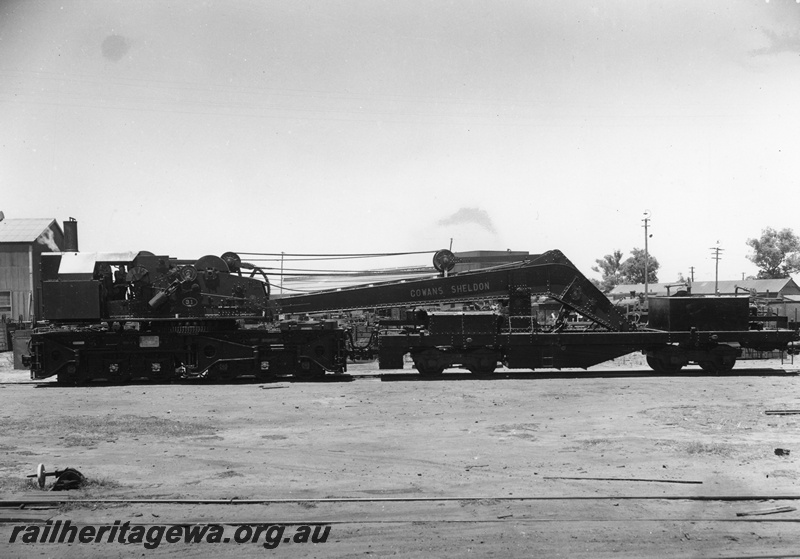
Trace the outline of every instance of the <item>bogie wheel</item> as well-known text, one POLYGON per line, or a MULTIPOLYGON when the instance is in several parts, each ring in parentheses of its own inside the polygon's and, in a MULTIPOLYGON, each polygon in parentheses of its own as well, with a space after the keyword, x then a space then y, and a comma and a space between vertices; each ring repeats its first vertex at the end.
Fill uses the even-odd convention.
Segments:
POLYGON ((706 360, 702 361, 699 361, 698 364, 702 370, 711 373, 718 374, 719 370, 713 360, 706 360))
POLYGON ((299 380, 308 381, 316 380, 324 376, 325 372, 324 368, 310 359, 304 358, 300 360, 294 373, 294 377, 299 380))
POLYGON ((723 359, 719 356, 715 356, 715 358, 698 362, 698 365, 705 371, 714 374, 721 374, 730 372, 734 367, 735 363, 735 359, 723 359))
POLYGON ((485 366, 483 365, 479 366, 471 365, 466 368, 470 373, 480 375, 488 375, 493 373, 496 369, 496 364, 492 366, 485 366))
POLYGON ((731 372, 734 367, 735 363, 734 359, 733 362, 725 363, 721 364, 719 368, 719 372, 722 373, 726 373, 731 372))
POLYGON ((683 365, 670 363, 669 361, 652 356, 647 356, 646 359, 649 366, 656 372, 662 374, 670 374, 679 372, 683 365))
POLYGON ((444 372, 445 366, 438 350, 426 350, 414 356, 413 357, 415 367, 420 375, 427 377, 439 376, 444 372))
POLYGON ((698 363, 703 370, 715 374, 721 374, 730 372, 734 368, 738 355, 738 350, 725 344, 719 344, 708 351, 707 358, 699 361, 698 363))
POLYGON ((492 351, 477 351, 472 356, 472 362, 467 365, 467 369, 474 374, 491 374, 497 369, 497 357, 492 351))

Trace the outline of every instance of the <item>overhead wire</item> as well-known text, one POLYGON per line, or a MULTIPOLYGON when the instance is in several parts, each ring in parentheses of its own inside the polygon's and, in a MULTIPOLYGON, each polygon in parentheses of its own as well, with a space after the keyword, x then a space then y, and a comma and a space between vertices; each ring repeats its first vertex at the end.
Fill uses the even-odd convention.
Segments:
POLYGON ((363 282, 370 281, 371 278, 382 279, 388 277, 399 279, 413 279, 425 275, 431 274, 434 270, 429 266, 407 266, 392 268, 366 269, 358 270, 349 269, 345 270, 317 268, 286 268, 283 263, 365 259, 434 254, 435 250, 420 251, 389 252, 379 253, 273 253, 261 252, 235 251, 238 255, 242 256, 249 262, 259 264, 259 268, 270 275, 282 278, 280 290, 298 294, 313 293, 319 289, 301 289, 286 286, 285 282, 326 279, 334 279, 338 281, 357 280, 363 282), (273 266, 263 266, 262 262, 273 263, 273 266), (280 266, 274 265, 280 262, 280 266))
POLYGON ((387 268, 359 270, 349 270, 316 268, 284 268, 283 263, 288 262, 292 263, 301 262, 364 259, 427 254, 431 254, 436 251, 424 251, 391 252, 383 253, 284 253, 265 253, 238 251, 236 254, 243 255, 251 262, 268 262, 275 263, 280 262, 282 266, 259 266, 263 270, 268 271, 272 275, 277 275, 284 278, 290 277, 297 278, 331 277, 390 276, 398 275, 411 277, 419 275, 431 273, 430 267, 414 266, 406 266, 395 268, 387 268), (254 258, 250 256, 269 256, 274 258, 254 258))
MULTIPOLYGON (((414 255, 427 254, 434 254, 437 250, 428 250, 424 251, 389 252, 385 253, 339 253, 341 254, 331 253, 327 254, 321 253, 268 253, 258 252, 238 251, 237 254, 244 255, 274 257, 285 260, 289 259, 296 260, 338 259, 350 259, 373 258, 414 255)), ((250 260, 260 260, 256 258, 250 260)))
POLYGON ((261 269, 273 275, 278 276, 317 277, 318 276, 339 276, 344 277, 359 276, 384 276, 407 275, 414 275, 431 274, 431 269, 420 269, 375 270, 307 270, 296 268, 284 268, 282 272, 280 268, 275 268, 262 266, 261 269))

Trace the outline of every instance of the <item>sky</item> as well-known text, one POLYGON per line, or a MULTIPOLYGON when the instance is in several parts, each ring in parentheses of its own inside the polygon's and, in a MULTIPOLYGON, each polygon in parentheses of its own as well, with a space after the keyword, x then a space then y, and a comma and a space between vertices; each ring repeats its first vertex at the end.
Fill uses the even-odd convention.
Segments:
MULTIPOLYGON (((645 248, 644 218, 648 216, 648 251, 660 262, 659 280, 715 279, 714 247, 721 247, 720 280, 756 274, 746 242, 767 227, 800 229, 798 198, 800 163, 800 4, 794 0, 616 1, 437 1, 103 0, 0 0, 0 209, 7 218, 53 217, 78 219, 81 251, 149 251, 188 259, 222 252, 316 254, 491 250, 561 251, 590 278, 595 260, 618 249, 645 248)), ((430 254, 392 260, 335 262, 334 268, 381 267, 430 263, 430 254)))

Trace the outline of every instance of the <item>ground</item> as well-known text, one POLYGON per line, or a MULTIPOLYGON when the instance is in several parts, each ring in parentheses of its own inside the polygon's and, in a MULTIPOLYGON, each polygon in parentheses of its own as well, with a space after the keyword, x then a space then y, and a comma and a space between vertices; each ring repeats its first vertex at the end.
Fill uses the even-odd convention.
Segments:
POLYGON ((731 375, 711 376, 692 366, 681 376, 651 376, 637 354, 583 373, 500 371, 489 379, 447 374, 442 380, 421 380, 407 364, 405 371, 378 371, 375 362, 350 366, 357 379, 313 383, 289 382, 212 385, 193 384, 66 387, 28 382, 27 371, 13 371, 9 352, 0 354, 0 495, 7 506, 0 509, 0 557, 254 556, 305 557, 732 557, 800 554, 797 536, 798 511, 737 517, 737 513, 799 506, 800 415, 767 415, 767 410, 800 410, 798 363, 775 361, 739 362, 731 375), (83 524, 113 524, 115 520, 149 527, 173 523, 227 523, 231 534, 238 523, 294 523, 286 529, 293 535, 297 524, 332 523, 325 543, 282 542, 272 550, 259 543, 201 544, 165 543, 151 550, 140 544, 101 543, 65 545, 9 542, 14 526, 51 519, 83 524), (41 491, 26 479, 41 462, 49 469, 77 467, 91 481, 86 489, 64 493, 41 491), (122 502, 8 507, 11 501, 55 498, 146 499, 152 502, 122 502), (197 500, 229 500, 230 504, 198 504, 197 500))

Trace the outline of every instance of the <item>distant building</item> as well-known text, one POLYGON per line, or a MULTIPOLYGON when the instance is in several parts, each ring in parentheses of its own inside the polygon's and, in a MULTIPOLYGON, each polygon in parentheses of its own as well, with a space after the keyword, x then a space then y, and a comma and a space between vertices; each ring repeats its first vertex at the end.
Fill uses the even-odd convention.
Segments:
POLYGON ((40 266, 41 254, 45 252, 59 252, 66 249, 64 232, 54 218, 30 218, 28 219, 3 219, 0 223, 0 318, 7 320, 30 322, 38 315, 38 287, 40 278, 40 266))
MULTIPOLYGON (((717 282, 719 295, 732 295, 750 293, 763 298, 777 298, 791 295, 800 296, 800 288, 792 278, 779 279, 726 280, 717 282)), ((612 299, 624 297, 644 295, 645 284, 619 284, 608 294, 612 299)), ((671 284, 667 283, 652 283, 648 284, 649 296, 662 296, 673 295, 679 290, 686 289, 684 285, 676 282, 671 284), (668 291, 667 286, 671 286, 668 291)), ((715 281, 696 281, 691 283, 691 295, 715 295, 715 281)))

